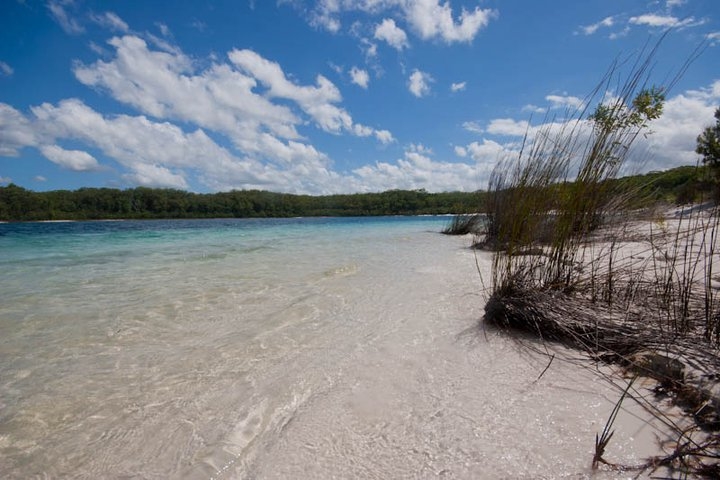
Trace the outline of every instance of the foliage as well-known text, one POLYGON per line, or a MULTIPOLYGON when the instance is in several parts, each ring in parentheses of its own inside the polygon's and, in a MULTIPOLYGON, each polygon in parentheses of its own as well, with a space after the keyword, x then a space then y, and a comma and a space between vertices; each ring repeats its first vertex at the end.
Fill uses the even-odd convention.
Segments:
POLYGON ((170 189, 155 189, 143 187, 124 190, 105 188, 84 188, 74 191, 32 192, 16 185, 11 184, 0 188, 0 220, 9 221, 108 219, 121 218, 219 218, 323 216, 413 215, 418 214, 458 214, 476 212, 483 200, 480 192, 457 192, 429 193, 423 190, 393 190, 381 193, 318 196, 285 194, 254 190, 234 191, 211 194, 200 194, 170 189))
POLYGON ((718 107, 714 115, 716 122, 714 126, 707 127, 697 138, 696 153, 701 154, 703 163, 710 167, 717 185, 718 198, 720 198, 720 107, 718 107))
MULTIPOLYGON (((511 212, 498 200, 501 195, 512 195, 512 192, 454 192, 430 193, 420 190, 410 191, 396 190, 380 193, 317 196, 284 194, 255 190, 200 194, 170 189, 155 189, 143 187, 125 190, 105 188, 84 188, 74 191, 63 190, 44 192, 35 192, 12 184, 0 188, 0 220, 7 221, 108 219, 119 218, 221 218, 316 216, 353 216, 431 214, 470 214, 480 211, 491 211, 496 207, 502 210, 497 215, 511 212)), ((711 185, 705 178, 705 167, 684 166, 669 170, 608 180, 608 190, 615 192, 639 191, 634 208, 645 208, 659 201, 671 203, 684 203, 701 200, 710 193, 711 185)), ((537 191, 537 198, 551 205, 554 198, 565 198, 573 186, 573 181, 552 185, 552 192, 537 191)))
POLYGON ((643 128, 647 127, 650 121, 658 118, 662 115, 665 96, 662 88, 653 86, 642 90, 634 98, 630 107, 621 102, 605 103, 599 104, 589 118, 597 130, 610 132, 630 127, 643 128))

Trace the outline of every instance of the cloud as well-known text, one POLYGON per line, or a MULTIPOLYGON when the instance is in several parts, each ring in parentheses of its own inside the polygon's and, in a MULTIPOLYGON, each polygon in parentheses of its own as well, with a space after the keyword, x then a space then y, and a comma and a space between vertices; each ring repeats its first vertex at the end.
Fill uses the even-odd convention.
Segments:
POLYGON ((46 182, 47 180, 47 178, 41 175, 36 175, 38 176, 33 177, 33 180, 37 182, 46 182))
MULTIPOLYGON (((233 50, 228 56, 235 66, 240 68, 269 88, 265 95, 271 98, 282 98, 295 101, 305 113, 312 117, 320 128, 328 132, 338 133, 342 130, 350 132, 364 131, 362 128, 355 128, 351 117, 349 113, 335 104, 342 100, 340 92, 334 84, 322 75, 316 77, 316 86, 303 86, 297 85, 287 79, 279 64, 265 59, 251 50, 233 50)), ((364 134, 360 136, 369 136, 364 134)))
POLYGON ((13 157, 18 156, 21 149, 27 146, 35 145, 37 136, 33 127, 23 114, 9 105, 0 102, 0 156, 13 157))
POLYGON ((523 106, 521 110, 522 112, 539 113, 545 113, 547 109, 532 104, 528 104, 528 105, 523 106))
POLYGON ((478 142, 473 142, 466 147, 468 153, 474 160, 482 160, 486 162, 497 162, 503 154, 507 152, 507 148, 497 142, 487 139, 483 139, 482 143, 478 142))
POLYGON ((465 147, 459 146, 455 146, 454 149, 455 154, 459 157, 463 158, 467 156, 468 154, 467 150, 465 147))
POLYGON ((482 127, 478 122, 474 121, 465 121, 467 122, 463 122, 462 127, 466 130, 471 132, 480 134, 484 133, 484 129, 482 127))
POLYGON ((450 91, 455 92, 462 91, 466 89, 466 82, 460 82, 456 83, 452 83, 450 87, 450 91))
POLYGON ((100 25, 110 30, 122 33, 126 33, 129 31, 129 27, 118 15, 113 12, 106 12, 103 14, 94 14, 90 16, 91 20, 100 25))
POLYGON ((134 167, 134 172, 123 176, 125 180, 133 184, 137 184, 146 186, 167 187, 181 189, 187 189, 188 187, 184 177, 180 174, 176 174, 166 168, 151 164, 139 164, 134 167))
POLYGON ((67 169, 77 171, 91 171, 98 170, 100 166, 95 158, 91 155, 84 151, 78 150, 67 150, 55 145, 47 145, 39 147, 41 152, 47 159, 67 169))
POLYGON ((576 109, 582 107, 583 103, 583 100, 579 98, 574 96, 560 95, 549 95, 544 98, 552 104, 550 108, 554 109, 559 108, 571 108, 576 109))
MULTIPOLYGON (((136 117, 125 115, 106 117, 92 109, 78 99, 62 100, 57 106, 47 103, 31 108, 36 123, 53 139, 70 139, 98 149, 131 171, 130 177, 138 185, 186 188, 188 185, 179 173, 171 174, 169 170, 195 166, 210 167, 209 163, 202 164, 213 155, 219 158, 224 152, 199 131, 186 135, 179 127, 166 123, 153 122, 142 116, 136 117)), ((71 155, 57 150, 40 147, 41 152, 51 160, 68 167, 62 160, 72 160, 71 155)))
POLYGON ((681 28, 692 27, 704 24, 707 21, 702 19, 698 20, 693 17, 688 17, 681 19, 669 14, 670 10, 675 7, 684 4, 685 0, 668 0, 666 3, 666 13, 649 13, 628 17, 622 15, 608 16, 593 24, 581 26, 576 34, 592 35, 596 33, 601 29, 610 28, 626 21, 627 23, 621 30, 615 31, 609 34, 608 39, 615 40, 625 36, 630 32, 631 26, 648 26, 652 28, 681 28))
POLYGON ((350 74, 352 82, 357 85, 364 89, 368 89, 369 79, 370 81, 369 75, 367 71, 353 66, 350 71, 350 74))
POLYGON ((172 34, 168 26, 164 23, 160 22, 156 22, 155 24, 158 28, 163 36, 164 37, 172 37, 172 34))
POLYGON ((14 71, 12 67, 6 63, 2 61, 0 61, 0 75, 5 76, 9 76, 13 75, 14 71))
MULTIPOLYGON (((624 170, 626 174, 653 170, 664 170, 681 165, 691 165, 697 163, 699 156, 695 153, 696 137, 706 127, 714 122, 714 112, 720 100, 720 78, 703 89, 689 90, 670 98, 665 102, 662 117, 651 122, 648 129, 636 141, 629 155, 624 170)), ((583 139, 592 132, 590 123, 583 121, 554 122, 531 125, 527 121, 505 118, 492 120, 483 134, 514 137, 526 136, 530 146, 539 132, 550 132, 551 139, 553 134, 569 133, 571 128, 575 134, 580 135, 579 145, 582 145, 583 139)), ((498 151, 498 144, 489 143, 485 143, 464 147, 470 155, 484 153, 484 158, 488 158, 498 151)), ((512 152, 514 147, 510 144, 506 144, 501 147, 506 152, 512 152)))
POLYGON ((8 184, 12 183, 12 179, 9 177, 4 177, 0 176, 0 184, 8 184))
MULTIPOLYGON (((11 149, 4 140, 2 155, 11 155, 21 146, 38 148, 47 158, 60 166, 78 171, 89 171, 103 168, 96 159, 84 150, 66 150, 56 144, 67 140, 82 145, 88 149, 97 149, 106 157, 114 159, 121 169, 120 174, 127 184, 188 189, 190 176, 196 176, 199 182, 212 190, 227 190, 241 188, 251 188, 298 193, 335 193, 353 191, 364 188, 356 175, 341 175, 331 170, 328 157, 310 145, 294 141, 282 142, 267 133, 257 140, 265 151, 273 151, 271 162, 250 155, 242 156, 219 145, 201 129, 188 132, 168 122, 156 122, 144 116, 119 115, 111 116, 99 113, 77 99, 66 99, 55 105, 47 103, 31 108, 31 116, 26 117, 10 107, 0 104, 0 119, 24 126, 23 133, 40 132, 20 140, 13 140, 11 149)), ((394 140, 387 130, 372 131, 379 141, 390 142, 394 140)), ((0 129, 4 138, 11 131, 0 129)))
POLYGON ((305 123, 301 113, 310 117, 321 130, 336 134, 344 132, 366 136, 372 133, 354 123, 349 113, 337 105, 342 99, 338 88, 324 77, 318 74, 315 85, 299 85, 289 80, 278 63, 267 60, 251 50, 233 50, 228 55, 229 63, 215 63, 204 71, 196 72, 192 60, 182 53, 151 50, 143 39, 130 35, 111 39, 109 44, 117 50, 115 58, 107 62, 100 60, 90 65, 77 64, 74 68, 75 75, 83 84, 108 91, 114 98, 155 118, 185 121, 225 135, 243 152, 272 158, 279 150, 277 144, 289 140, 301 140, 297 128, 305 123), (274 102, 275 98, 295 102, 296 108, 286 102, 274 102))
POLYGON ((418 0, 411 2, 403 2, 403 8, 408 21, 415 31, 424 39, 440 38, 447 43, 472 41, 480 30, 488 25, 490 20, 497 17, 497 11, 490 9, 483 9, 476 7, 472 12, 463 8, 457 22, 453 17, 452 9, 449 2, 440 5, 439 0, 418 0))
POLYGON ((682 20, 670 15, 646 14, 632 17, 628 20, 630 24, 639 25, 646 25, 652 27, 668 28, 672 27, 676 28, 692 26, 696 26, 704 23, 702 20, 698 21, 693 18, 695 17, 689 17, 682 20))
POLYGON ((720 101, 720 80, 716 80, 712 85, 700 90, 690 90, 677 95, 667 100, 664 107, 662 116, 651 123, 650 129, 653 133, 639 142, 650 150, 645 170, 661 170, 684 164, 693 164, 700 158, 695 152, 696 138, 704 128, 714 123, 714 111, 720 101))
POLYGON ((412 144, 412 143, 407 147, 407 151, 412 152, 428 155, 434 154, 433 153, 432 149, 420 143, 418 144, 412 144))
POLYGON ((620 31, 611 33, 608 38, 611 40, 615 40, 626 36, 630 31, 630 27, 626 26, 625 28, 620 31))
MULTIPOLYGON (((371 15, 376 15, 389 11, 399 11, 412 30, 424 40, 439 39, 447 43, 462 42, 470 42, 475 38, 479 31, 486 27, 492 19, 497 18, 498 14, 496 10, 476 7, 472 10, 461 9, 459 16, 455 16, 449 1, 441 4, 438 0, 319 0, 309 14, 309 18, 311 25, 328 30, 333 33, 339 32, 342 26, 339 16, 344 12, 360 12, 371 15)), ((302 11, 301 6, 294 1, 284 1, 287 3, 302 11)), ((393 22, 392 34, 397 34, 394 29, 399 29, 393 22)), ((397 43, 398 38, 393 37, 397 43)))
POLYGON ((602 27, 612 27, 614 24, 614 19, 611 15, 598 22, 594 24, 586 26, 582 26, 581 29, 582 33, 586 35, 591 35, 595 33, 602 27))
POLYGON ((527 133, 530 126, 528 121, 524 120, 519 121, 508 118, 504 118, 502 119, 495 119, 491 121, 485 131, 489 134, 505 136, 515 136, 519 137, 523 136, 527 133))
POLYGON ((333 33, 337 33, 341 27, 341 23, 335 16, 339 11, 340 8, 338 0, 319 0, 315 8, 310 15, 310 22, 313 26, 325 29, 333 33))
POLYGON ((386 144, 392 143, 394 140, 394 138, 391 133, 387 130, 377 130, 373 132, 375 136, 381 143, 386 144))
POLYGON ((366 39, 361 39, 361 48, 365 55, 367 60, 369 61, 377 57, 377 44, 374 43, 366 39))
POLYGON ((265 150, 273 150, 273 162, 264 162, 250 156, 241 157, 218 145, 201 128, 189 133, 168 122, 155 122, 143 116, 105 116, 95 111, 79 100, 69 99, 54 105, 45 103, 32 109, 37 127, 44 130, 47 137, 73 140, 98 149, 129 171, 122 177, 129 183, 150 186, 187 189, 189 185, 187 179, 191 172, 196 172, 201 183, 215 190, 225 190, 233 188, 256 188, 283 191, 321 192, 331 189, 333 182, 319 183, 321 179, 331 177, 328 158, 311 146, 296 142, 283 143, 268 134, 258 140, 265 150))
POLYGON ((415 69, 409 78, 408 85, 409 91, 414 95, 419 98, 428 95, 430 92, 430 84, 433 80, 431 76, 424 72, 415 69))
POLYGON ((429 153, 411 145, 405 151, 403 156, 394 163, 384 162, 378 162, 374 165, 366 165, 351 172, 358 178, 358 187, 360 191, 383 191, 391 189, 425 189, 429 191, 474 191, 482 187, 478 181, 476 165, 471 163, 438 161, 432 159, 429 153))
POLYGON ((466 147, 469 156, 475 161, 476 167, 476 177, 480 184, 480 188, 487 189, 489 180, 492 173, 499 161, 512 157, 517 158, 519 153, 514 144, 504 145, 489 139, 483 139, 482 142, 473 142, 466 147))
POLYGON ((75 4, 73 0, 50 0, 47 5, 48 10, 53 18, 67 34, 76 35, 83 33, 85 30, 81 24, 67 12, 66 7, 71 7, 75 4))
POLYGON ((8 105, 0 103, 0 156, 17 156, 22 148, 36 148, 49 160, 65 168, 83 172, 105 167, 101 162, 107 158, 117 162, 113 166, 128 184, 188 189, 191 179, 210 189, 254 188, 299 193, 335 193, 363 189, 362 180, 354 174, 341 175, 331 170, 331 160, 307 141, 297 129, 308 128, 308 119, 322 132, 369 137, 382 144, 395 142, 392 132, 354 122, 350 114, 339 105, 342 100, 339 88, 319 74, 314 84, 304 85, 291 80, 279 65, 250 50, 232 50, 226 63, 216 62, 206 69, 198 71, 194 62, 180 51, 155 51, 140 37, 128 35, 111 39, 108 44, 116 51, 110 59, 87 64, 76 63, 72 69, 78 80, 137 110, 140 114, 108 115, 97 112, 78 99, 65 99, 56 104, 46 103, 32 107, 28 116, 8 105), (74 149, 62 148, 64 142, 72 142, 74 149), (171 122, 183 122, 183 128, 171 122))
POLYGON ((396 25, 393 19, 386 18, 381 23, 376 26, 374 34, 375 39, 384 41, 394 48, 399 51, 409 46, 406 33, 396 25))

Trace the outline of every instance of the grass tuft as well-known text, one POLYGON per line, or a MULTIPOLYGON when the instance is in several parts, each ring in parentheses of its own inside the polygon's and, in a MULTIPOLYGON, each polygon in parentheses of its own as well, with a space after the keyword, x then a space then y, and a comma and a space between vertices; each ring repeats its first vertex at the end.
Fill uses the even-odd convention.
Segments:
POLYGON ((480 234, 484 228, 484 216, 477 214, 459 214, 452 217, 452 219, 448 225, 443 229, 441 233, 449 235, 453 235, 480 234))

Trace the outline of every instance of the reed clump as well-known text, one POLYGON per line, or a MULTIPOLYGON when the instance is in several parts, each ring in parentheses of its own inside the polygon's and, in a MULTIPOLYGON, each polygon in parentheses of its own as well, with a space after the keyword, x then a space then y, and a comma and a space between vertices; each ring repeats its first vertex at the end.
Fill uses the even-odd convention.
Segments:
MULTIPOLYGON (((598 360, 622 365, 632 374, 656 378, 659 392, 670 396, 694 417, 696 429, 703 432, 701 441, 696 430, 679 430, 675 450, 666 457, 652 459, 637 469, 646 469, 658 466, 698 475, 718 471, 720 439, 720 304, 717 300, 718 238, 720 231, 720 210, 713 204, 681 210, 671 218, 661 215, 638 222, 631 211, 639 191, 619 190, 615 181, 639 136, 647 134, 650 123, 662 114, 665 95, 674 82, 664 88, 651 85, 647 78, 658 45, 631 62, 631 69, 619 86, 613 89, 620 65, 615 64, 595 90, 586 98, 582 109, 569 112, 565 119, 548 118, 537 131, 528 130, 517 157, 500 162, 490 178, 486 230, 482 246, 494 250, 492 290, 485 308, 485 320, 500 327, 527 330, 543 340, 560 341, 585 351, 598 360)), ((608 432, 603 432, 593 464, 611 464, 602 457, 609 440, 608 432)))
POLYGON ((484 229, 484 216, 480 214, 457 214, 459 215, 454 215, 449 223, 440 233, 451 235, 481 234, 484 229))

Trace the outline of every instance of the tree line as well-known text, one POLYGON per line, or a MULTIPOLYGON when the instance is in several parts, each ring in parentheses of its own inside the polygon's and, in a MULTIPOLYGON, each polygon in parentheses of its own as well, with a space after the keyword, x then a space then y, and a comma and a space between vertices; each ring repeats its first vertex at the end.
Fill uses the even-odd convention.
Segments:
MULTIPOLYGON (((424 190, 392 190, 379 193, 364 193, 317 196, 288 194, 257 190, 243 190, 207 194, 193 193, 180 190, 140 187, 124 190, 108 188, 83 188, 73 191, 63 190, 35 192, 13 184, 0 188, 0 221, 11 221, 184 218, 244 218, 312 216, 362 216, 478 213, 485 210, 487 193, 483 191, 430 193, 424 190)), ((646 203, 662 201, 671 203, 697 201, 712 188, 705 167, 685 166, 666 171, 626 177, 614 181, 618 191, 632 189, 644 192, 639 197, 646 203)))
POLYGON ((256 190, 231 191, 208 194, 193 193, 180 190, 140 187, 123 190, 107 188, 83 188, 73 191, 62 190, 43 192, 34 192, 16 185, 12 184, 0 188, 0 221, 62 220, 188 218, 241 218, 319 216, 368 216, 466 213, 475 212, 482 201, 482 192, 459 192, 429 193, 423 190, 392 190, 380 193, 367 193, 318 196, 287 194, 256 190))

